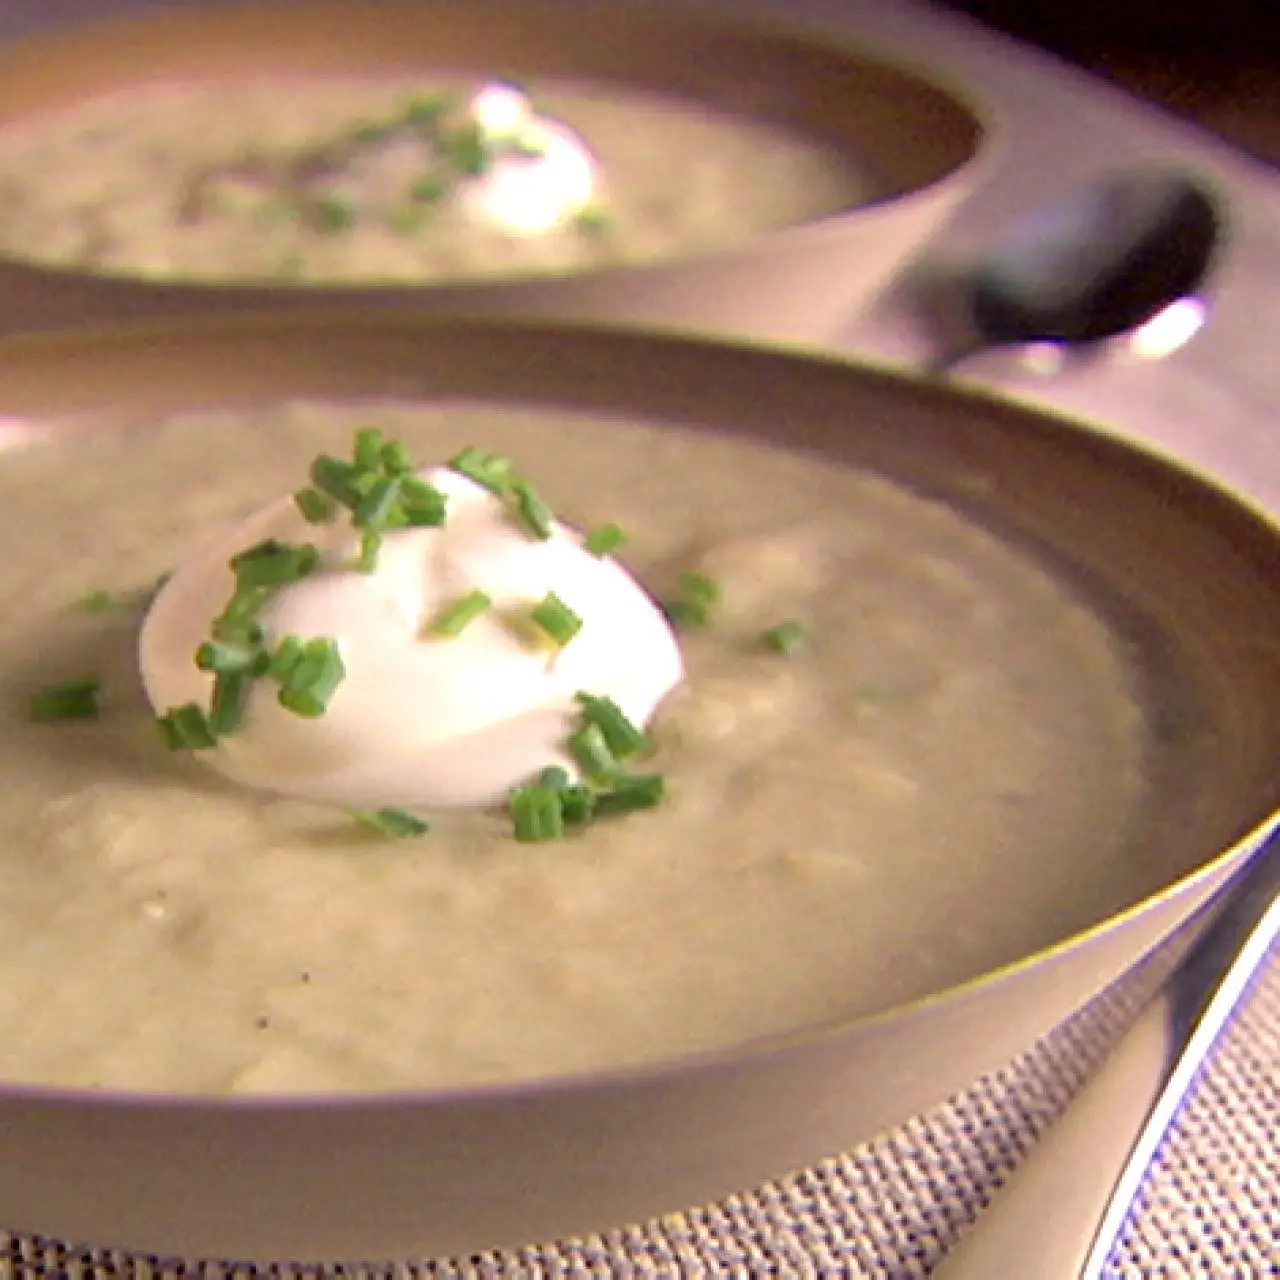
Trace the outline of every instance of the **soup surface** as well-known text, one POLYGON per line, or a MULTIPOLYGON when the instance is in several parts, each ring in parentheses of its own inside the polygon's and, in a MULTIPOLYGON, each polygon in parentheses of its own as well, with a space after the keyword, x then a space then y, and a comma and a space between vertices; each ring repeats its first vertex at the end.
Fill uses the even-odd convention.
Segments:
POLYGON ((0 132, 0 251, 11 257, 113 275, 198 281, 425 283, 575 272, 725 248, 751 235, 838 212, 873 197, 871 179, 842 151, 784 128, 653 93, 584 83, 534 83, 528 90, 536 118, 566 124, 595 158, 594 188, 582 208, 537 231, 510 225, 547 220, 531 208, 558 199, 549 189, 582 179, 560 141, 530 135, 528 147, 474 133, 468 105, 481 85, 446 82, 277 79, 267 83, 153 86, 75 105, 0 132), (561 148, 531 187, 528 180, 543 145, 561 148))
POLYGON ((1147 740, 1128 658, 1098 614, 1035 560, 945 506, 870 475, 741 440, 577 415, 464 404, 290 404, 249 412, 199 415, 17 450, 0 465, 0 540, 21 550, 0 568, 0 678, 11 710, 0 743, 0 1078, 72 1085, 247 1092, 447 1085, 595 1069, 709 1048, 886 1008, 987 970, 1065 935, 1153 887, 1119 871, 1141 807, 1147 740), (517 458, 563 518, 585 527, 616 520, 631 536, 620 556, 660 598, 682 571, 701 570, 722 589, 707 623, 682 634, 686 677, 652 723, 653 763, 669 780, 666 802, 543 844, 518 843, 504 814, 448 812, 420 839, 390 840, 355 825, 344 811, 238 788, 188 754, 165 751, 138 683, 136 643, 142 593, 199 541, 296 485, 317 451, 343 452, 356 426, 377 422, 429 462, 475 442, 517 458), (103 676, 103 711, 97 720, 32 723, 23 711, 35 690, 89 672, 103 676), (803 625, 805 640, 787 653, 766 647, 761 632, 789 619, 803 625))

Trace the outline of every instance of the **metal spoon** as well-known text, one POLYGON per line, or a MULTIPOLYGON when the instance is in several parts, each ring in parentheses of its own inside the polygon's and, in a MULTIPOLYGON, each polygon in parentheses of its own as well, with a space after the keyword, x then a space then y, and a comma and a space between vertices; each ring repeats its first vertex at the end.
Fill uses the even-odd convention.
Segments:
POLYGON ((1218 200, 1202 181, 1190 175, 1165 170, 1127 170, 1104 177, 1020 219, 992 243, 982 257, 941 285, 951 304, 942 350, 926 366, 929 373, 944 374, 965 358, 990 348, 1041 341, 1081 347, 1137 328, 1175 302, 1195 292, 1204 281, 1221 238, 1222 218, 1218 200))

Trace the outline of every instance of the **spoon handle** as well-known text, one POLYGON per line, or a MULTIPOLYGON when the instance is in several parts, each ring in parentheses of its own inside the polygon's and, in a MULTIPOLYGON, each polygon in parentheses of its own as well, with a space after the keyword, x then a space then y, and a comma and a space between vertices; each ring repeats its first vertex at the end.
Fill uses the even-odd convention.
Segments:
POLYGON ((1253 981, 1280 938, 1280 839, 1274 838, 1254 857, 1237 882, 1225 891, 1229 896, 1221 914, 1180 967, 1173 979, 1175 1032, 1181 1047, 1117 1178, 1080 1273, 1080 1280, 1100 1280, 1133 1210, 1164 1139, 1232 1021, 1252 989, 1253 981))
POLYGON ((974 1225, 936 1267, 934 1280, 982 1280, 1015 1273, 1045 1280, 1099 1280, 1125 1228, 1162 1141, 1280 937, 1280 835, 1259 850, 1219 896, 1216 919, 1188 953, 1169 982, 1165 996, 1144 1013, 1088 1087, 1030 1153, 974 1225))

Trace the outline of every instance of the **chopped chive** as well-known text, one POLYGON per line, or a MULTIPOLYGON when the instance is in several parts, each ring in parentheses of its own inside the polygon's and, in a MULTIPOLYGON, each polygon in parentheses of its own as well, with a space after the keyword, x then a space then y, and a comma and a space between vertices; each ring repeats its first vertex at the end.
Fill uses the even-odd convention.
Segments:
POLYGON ((771 627, 762 632, 761 639, 765 647, 773 651, 784 654, 792 652, 807 640, 807 633, 802 623, 793 619, 771 627))
POLYGON ((425 480, 410 474, 401 476, 401 512, 407 525, 415 527, 437 527, 444 524, 447 508, 447 496, 425 480))
POLYGON ((610 782, 618 775, 619 769, 618 763, 610 749, 604 733, 598 724, 590 723, 571 734, 566 741, 566 748, 585 776, 596 782, 610 782))
POLYGON ((264 636, 263 627, 252 617, 266 596, 266 592, 257 589, 246 592, 237 592, 228 603, 221 615, 212 622, 211 635, 215 641, 248 647, 257 647, 262 643, 264 636))
POLYGON ((605 235, 613 229, 613 219, 605 210, 595 207, 580 210, 574 220, 574 225, 581 235, 591 238, 599 238, 605 235))
POLYGON ((515 501, 514 512, 519 522, 525 530, 540 540, 546 540, 551 537, 553 516, 550 508, 531 485, 524 481, 516 481, 512 487, 515 501))
POLYGON ((321 524, 330 522, 336 517, 337 503, 332 496, 315 487, 308 486, 297 491, 294 495, 295 504, 305 520, 312 524, 321 524))
POLYGON ((364 472, 375 471, 381 466, 382 460, 383 437, 380 429, 376 427, 365 427, 355 430, 353 442, 353 463, 356 468, 364 472))
POLYGON ((382 141, 395 134, 397 122, 382 120, 370 120, 358 123, 352 130, 351 135, 352 140, 359 144, 370 144, 382 141))
POLYGON ((647 743, 645 733, 630 721, 616 702, 608 698, 579 692, 575 697, 581 706, 585 723, 599 728, 613 756, 620 760, 628 758, 644 749, 647 743))
POLYGON ((590 787, 578 784, 558 788, 563 822, 568 825, 578 825, 588 822, 595 814, 597 793, 590 787))
POLYGON ((374 810, 352 809, 347 810, 350 817, 362 824, 370 827, 384 835, 394 839, 418 837, 428 833, 431 829, 431 824, 401 809, 390 807, 385 807, 374 810))
POLYGON ((278 700, 281 706, 302 717, 316 718, 324 714, 333 695, 346 674, 336 641, 329 638, 316 638, 305 642, 301 657, 291 666, 282 679, 278 700))
POLYGON ((99 589, 89 592, 80 599, 80 607, 87 612, 94 613, 100 613, 110 611, 118 602, 117 598, 107 591, 99 589))
POLYGON ((450 101, 446 96, 438 94, 428 96, 419 94, 412 96, 404 108, 403 119, 408 123, 417 125, 437 123, 450 109, 450 101))
POLYGON ((462 174, 472 177, 482 176, 492 167, 493 151, 483 131, 477 122, 467 121, 441 138, 442 149, 454 165, 462 174))
POLYGON ((561 796, 557 790, 539 786, 516 788, 509 796, 508 807, 513 820, 515 839, 524 842, 538 842, 557 839, 563 836, 564 830, 561 796))
POLYGON ((315 572, 320 562, 320 552, 310 543, 295 544, 268 539, 232 558, 229 564, 236 576, 238 592, 246 588, 282 586, 295 582, 315 572))
POLYGON ((212 733, 219 737, 231 735, 240 727, 253 686, 253 674, 247 670, 219 672, 215 679, 208 718, 208 725, 212 733))
POLYGON ((251 675, 264 674, 270 661, 269 655, 256 643, 240 641, 224 641, 215 639, 201 644, 195 653, 195 665, 200 669, 217 675, 247 673, 251 675))
POLYGON ((598 793, 594 798, 594 814, 601 817, 621 814, 658 805, 665 796, 665 778, 660 774, 623 776, 611 789, 598 793))
POLYGON ((569 772, 560 765, 551 765, 543 768, 538 775, 537 786, 558 790, 562 790, 571 785, 571 778, 569 772))
POLYGON ((269 673, 274 679, 283 683, 288 679, 290 674, 303 657, 305 650, 304 642, 297 635, 287 635, 279 641, 270 662, 269 673))
POLYGON ((613 552, 626 542, 626 535, 619 525, 611 522, 600 526, 586 535, 583 544, 584 549, 594 556, 601 557, 613 552))
POLYGON ((380 452, 380 462, 387 472, 394 475, 402 475, 413 470, 413 462, 408 448, 401 441, 391 440, 384 443, 380 452))
POLYGON ((204 711, 198 703, 192 702, 174 708, 156 721, 170 750, 200 750, 213 748, 218 741, 209 724, 204 711))
POLYGON ((357 221, 357 208, 350 200, 336 195, 322 195, 314 198, 310 205, 317 224, 327 232, 336 233, 350 229, 357 221))
POLYGON ((704 603, 679 600, 662 602, 662 610, 670 622, 679 628, 686 629, 705 627, 709 623, 710 611, 704 603))
POLYGON ((383 540, 381 534, 375 530, 366 530, 362 535, 359 553, 356 562, 356 570, 369 575, 375 571, 383 540))
POLYGON ((46 722, 90 719, 97 718, 100 712, 99 700, 101 689, 101 678, 96 675, 88 675, 48 686, 33 695, 29 704, 29 718, 35 721, 46 722))
MULTIPOLYGON (((412 183, 409 189, 409 196, 418 206, 435 204, 442 200, 448 191, 448 183, 438 175, 428 174, 420 177, 412 183)), ((414 210, 420 217, 423 211, 419 207, 414 210)))
POLYGON ((360 528, 375 532, 385 528, 399 501, 402 480, 399 475, 381 477, 361 499, 354 512, 354 521, 360 528))
POLYGON ((504 455, 494 454, 474 446, 467 446, 448 462, 449 468, 463 475, 497 495, 504 495, 511 486, 511 463, 504 455))
POLYGON ((321 454, 314 460, 310 469, 310 478, 315 486, 343 506, 353 510, 362 496, 360 491, 355 485, 357 470, 353 464, 329 455, 321 454))
POLYGON ((721 594, 721 588, 715 580, 704 574, 696 571, 686 571, 679 574, 678 587, 681 599, 709 606, 719 601, 721 594))
POLYGON ((486 593, 477 589, 469 592, 451 603, 432 621, 428 629, 430 634, 443 638, 455 638, 469 625, 485 613, 492 605, 492 598, 486 593))
POLYGON ((583 622, 579 615, 554 593, 550 592, 530 612, 531 619, 552 641, 558 648, 564 648, 582 630, 583 622))

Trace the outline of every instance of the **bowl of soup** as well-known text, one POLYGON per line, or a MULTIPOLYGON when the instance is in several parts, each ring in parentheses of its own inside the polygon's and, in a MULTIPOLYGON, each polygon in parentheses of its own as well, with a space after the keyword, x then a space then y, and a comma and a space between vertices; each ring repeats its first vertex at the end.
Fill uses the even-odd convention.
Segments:
POLYGON ((767 339, 820 340, 867 303, 975 185, 990 150, 989 127, 976 106, 936 77, 809 34, 668 7, 489 0, 385 0, 359 5, 315 3, 224 5, 74 23, 16 40, 0 52, 0 273, 13 329, 88 317, 370 298, 745 332, 767 339))
POLYGON ((383 311, 175 322, 9 340, 0 352, 3 727, 0 868, 0 1218, 10 1230, 189 1257, 339 1260, 457 1254, 602 1230, 748 1188, 870 1139, 1009 1061, 1162 946, 1183 946, 1202 909, 1275 825, 1280 775, 1280 536, 1263 519, 1204 479, 1102 434, 1012 405, 838 362, 674 337, 383 311))

